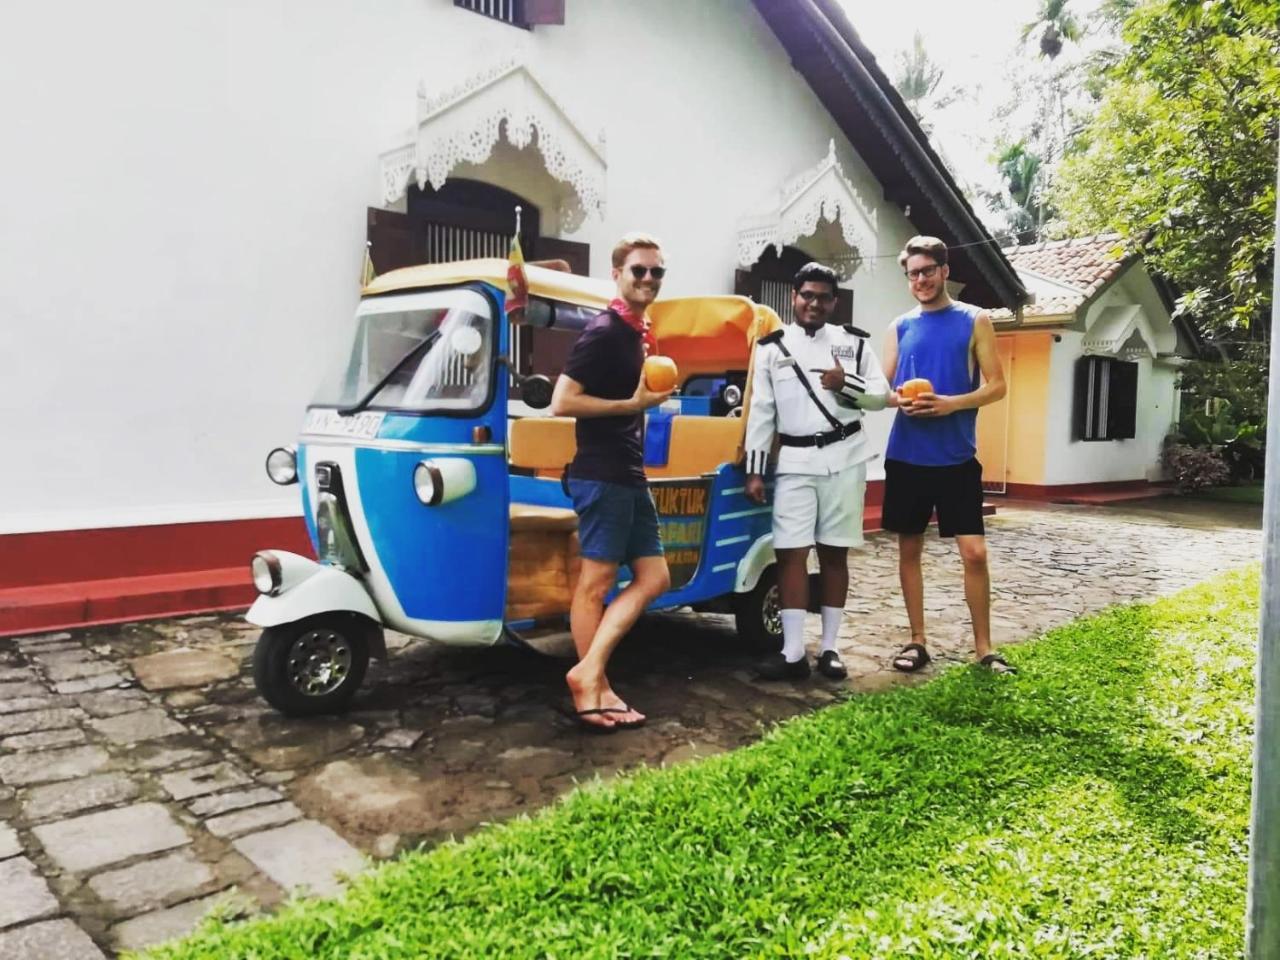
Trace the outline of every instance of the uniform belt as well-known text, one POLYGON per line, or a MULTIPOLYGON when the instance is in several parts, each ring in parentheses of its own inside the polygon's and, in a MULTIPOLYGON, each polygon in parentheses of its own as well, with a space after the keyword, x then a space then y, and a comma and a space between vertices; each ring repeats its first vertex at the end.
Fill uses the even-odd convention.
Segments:
POLYGON ((861 428, 861 421, 853 421, 835 429, 806 436, 798 436, 783 434, 779 434, 780 443, 784 446, 801 447, 816 447, 821 448, 827 445, 838 442, 856 434, 861 428))

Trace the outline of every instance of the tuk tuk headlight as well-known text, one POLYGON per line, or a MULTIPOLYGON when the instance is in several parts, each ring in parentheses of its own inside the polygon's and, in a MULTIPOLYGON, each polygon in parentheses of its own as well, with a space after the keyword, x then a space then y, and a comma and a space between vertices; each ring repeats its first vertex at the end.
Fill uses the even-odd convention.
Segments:
POLYGON ((251 561, 251 573, 254 586, 261 595, 274 595, 279 591, 282 581, 282 569, 279 559, 272 553, 266 551, 255 554, 251 561))
POLYGON ((474 464, 469 460, 458 458, 436 460, 423 460, 415 467, 413 478, 414 489, 418 498, 424 505, 435 506, 453 501, 471 492, 476 487, 476 476, 474 464))
POLYGON ((274 448, 269 454, 266 460, 266 471, 270 479, 278 485, 288 485, 298 482, 296 447, 290 446, 274 448))

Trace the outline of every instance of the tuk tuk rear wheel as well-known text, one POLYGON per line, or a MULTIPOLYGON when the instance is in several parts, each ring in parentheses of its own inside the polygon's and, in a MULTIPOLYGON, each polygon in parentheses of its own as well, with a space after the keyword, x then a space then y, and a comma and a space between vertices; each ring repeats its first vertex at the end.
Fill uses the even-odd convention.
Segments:
POLYGON ((272 706, 287 716, 304 716, 340 713, 348 708, 364 677, 369 660, 370 632, 378 629, 376 625, 356 614, 343 612, 322 614, 291 623, 267 628, 262 633, 255 648, 253 660, 255 685, 260 695, 272 706))
POLYGON ((777 653, 782 647, 782 633, 776 565, 770 565, 761 574, 755 586, 751 591, 733 595, 733 608, 736 628, 740 637, 754 653, 777 653))

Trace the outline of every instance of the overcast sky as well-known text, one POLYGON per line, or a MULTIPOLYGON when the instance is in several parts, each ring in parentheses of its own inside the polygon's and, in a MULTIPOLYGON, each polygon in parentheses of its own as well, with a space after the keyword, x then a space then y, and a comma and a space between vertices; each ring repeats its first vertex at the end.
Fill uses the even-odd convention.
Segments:
MULTIPOLYGON (((877 0, 840 0, 856 30, 891 80, 896 76, 895 53, 910 49, 914 32, 919 29, 930 57, 944 70, 943 86, 964 87, 972 97, 934 117, 933 139, 957 173, 969 181, 985 182, 990 166, 986 158, 991 148, 984 135, 991 131, 990 117, 998 106, 1010 97, 1009 62, 1031 52, 1020 49, 1019 35, 1024 24, 1035 21, 1039 0, 914 0, 910 5, 887 4, 877 0)), ((1085 16, 1097 7, 1100 0, 1070 0, 1070 8, 1083 23, 1085 16)))

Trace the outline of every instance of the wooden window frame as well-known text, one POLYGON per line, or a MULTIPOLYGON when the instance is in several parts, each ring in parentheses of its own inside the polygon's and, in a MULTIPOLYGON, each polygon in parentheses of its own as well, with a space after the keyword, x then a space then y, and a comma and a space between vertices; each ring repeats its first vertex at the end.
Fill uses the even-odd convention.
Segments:
POLYGON ((1076 363, 1073 403, 1073 439, 1082 442, 1104 442, 1136 438, 1139 364, 1110 357, 1089 355, 1080 357, 1076 363))
POLYGON ((538 25, 562 25, 565 21, 565 0, 454 0, 454 6, 521 29, 529 30, 538 25), (510 5, 510 13, 492 12, 487 7, 510 5))

